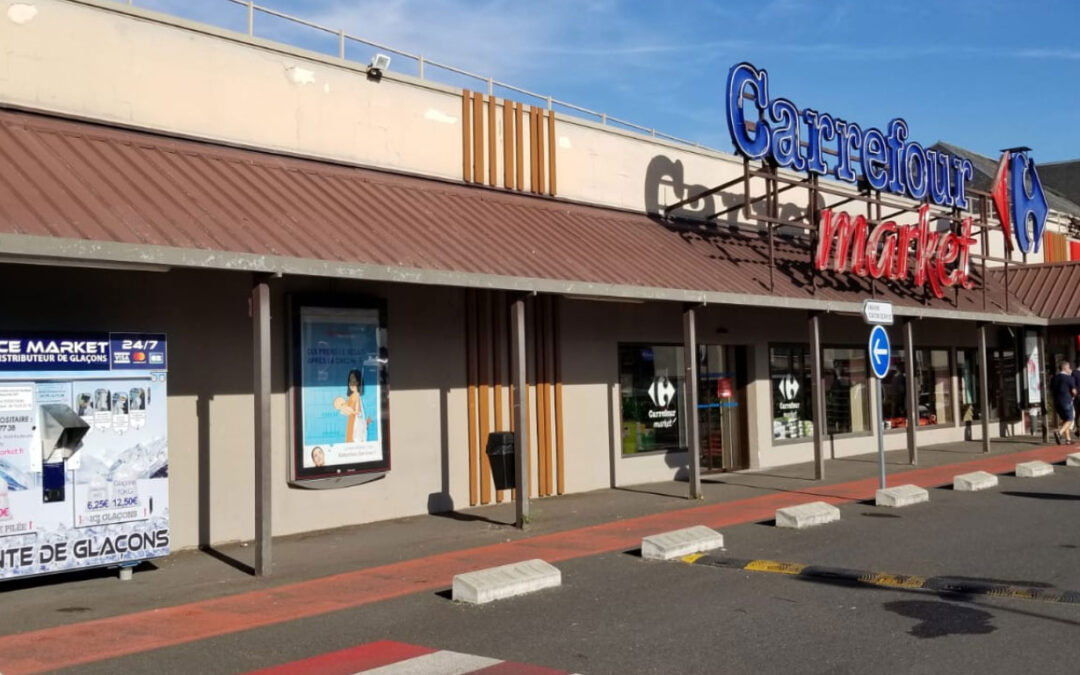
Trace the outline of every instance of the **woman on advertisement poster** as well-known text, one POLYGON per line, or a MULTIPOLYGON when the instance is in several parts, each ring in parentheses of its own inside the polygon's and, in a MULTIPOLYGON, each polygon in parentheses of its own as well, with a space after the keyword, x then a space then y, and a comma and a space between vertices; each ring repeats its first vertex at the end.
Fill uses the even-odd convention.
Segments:
POLYGON ((337 397, 334 401, 334 407, 343 415, 347 415, 346 434, 345 443, 362 442, 368 441, 368 428, 374 419, 365 415, 362 399, 364 392, 364 377, 361 369, 353 369, 348 372, 347 391, 347 398, 337 397))

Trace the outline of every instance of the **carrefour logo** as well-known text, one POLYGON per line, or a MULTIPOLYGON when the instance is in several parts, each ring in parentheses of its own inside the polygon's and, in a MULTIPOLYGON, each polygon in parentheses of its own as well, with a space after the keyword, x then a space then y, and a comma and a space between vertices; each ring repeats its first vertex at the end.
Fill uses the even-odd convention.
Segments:
POLYGON ((797 398, 800 388, 799 382, 793 375, 789 373, 779 382, 779 388, 781 395, 785 401, 793 401, 797 398))
POLYGON ((1012 248, 1013 231, 1017 246, 1022 253, 1038 252, 1043 234, 1048 213, 1048 204, 1033 160, 1026 155, 1030 148, 1016 148, 1003 151, 994 180, 991 194, 1008 246, 1012 248))
POLYGON ((654 378, 648 390, 649 396, 655 406, 662 408, 666 408, 675 396, 676 390, 674 386, 667 377, 662 375, 654 378))

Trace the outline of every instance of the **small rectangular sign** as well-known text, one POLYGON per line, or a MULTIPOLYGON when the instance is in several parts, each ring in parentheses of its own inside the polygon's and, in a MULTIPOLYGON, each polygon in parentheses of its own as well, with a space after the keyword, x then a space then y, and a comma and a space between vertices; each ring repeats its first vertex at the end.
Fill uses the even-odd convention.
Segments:
POLYGON ((866 323, 872 325, 892 325, 894 321, 893 316, 893 307, 892 303, 880 301, 865 300, 863 304, 862 313, 866 323))

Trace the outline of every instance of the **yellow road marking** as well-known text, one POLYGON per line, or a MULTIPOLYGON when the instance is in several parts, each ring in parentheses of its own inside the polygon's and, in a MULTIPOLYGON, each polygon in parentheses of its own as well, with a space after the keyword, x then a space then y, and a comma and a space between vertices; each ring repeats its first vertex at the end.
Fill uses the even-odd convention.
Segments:
POLYGON ((705 555, 704 553, 694 553, 682 557, 681 561, 685 563, 692 564, 694 563, 705 555))
POLYGON ((743 569, 751 571, 769 572, 795 575, 800 573, 805 569, 806 565, 766 560, 753 560, 746 565, 743 569))
POLYGON ((987 595, 995 597, 1002 597, 1018 599, 1025 599, 1032 600, 1039 599, 1037 592, 1033 589, 1009 586, 1001 589, 992 589, 987 595))
POLYGON ((860 577, 859 582, 880 586, 904 588, 921 588, 925 583, 925 578, 913 576, 891 574, 887 573, 870 573, 860 577))

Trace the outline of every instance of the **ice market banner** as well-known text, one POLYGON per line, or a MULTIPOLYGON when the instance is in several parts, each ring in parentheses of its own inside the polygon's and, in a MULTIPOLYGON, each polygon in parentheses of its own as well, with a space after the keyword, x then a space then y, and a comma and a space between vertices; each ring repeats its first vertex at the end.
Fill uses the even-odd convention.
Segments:
POLYGON ((159 334, 99 333, 61 334, 0 334, 0 579, 49 573, 105 565, 123 565, 166 555, 169 549, 168 456, 166 405, 167 378, 166 337, 159 334))

